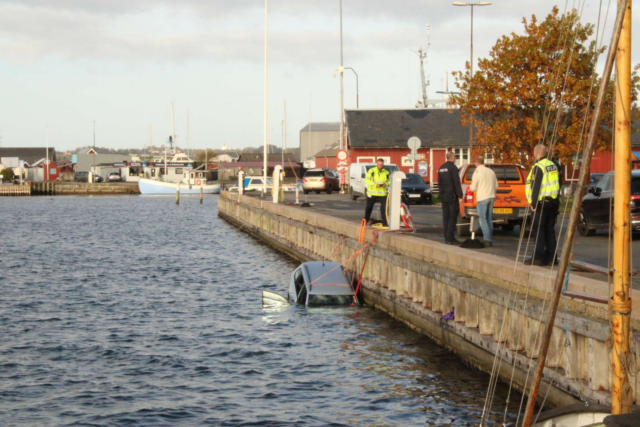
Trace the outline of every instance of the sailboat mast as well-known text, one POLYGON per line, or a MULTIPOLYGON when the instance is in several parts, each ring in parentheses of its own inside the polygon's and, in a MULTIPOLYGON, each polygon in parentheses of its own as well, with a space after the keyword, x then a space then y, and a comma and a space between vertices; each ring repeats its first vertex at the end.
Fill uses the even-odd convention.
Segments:
MULTIPOLYGON (((580 168, 579 184, 576 188, 574 195, 574 201, 571 211, 561 258, 556 276, 545 323, 545 327, 536 368, 534 374, 523 421, 523 427, 530 427, 533 415, 551 338, 553 331, 560 298, 573 246, 573 242, 588 179, 589 166, 580 168)), ((588 137, 583 153, 582 165, 590 165, 593 155, 608 85, 610 80, 622 27, 628 0, 619 0, 618 9, 610 45, 601 79, 598 95, 595 102, 592 120, 588 137)))
MULTIPOLYGON (((174 145, 176 144, 175 125, 174 114, 173 101, 171 104, 172 126, 172 145, 174 145)), ((174 151, 175 153, 175 148, 174 151)))
POLYGON ((629 282, 630 282, 630 203, 631 169, 630 164, 631 148, 630 144, 631 98, 631 0, 626 6, 622 30, 616 56, 615 157, 614 215, 613 250, 613 293, 610 306, 610 311, 612 330, 612 414, 625 414, 631 412, 632 402, 632 391, 629 381, 626 361, 629 355, 630 322, 631 306, 629 282))

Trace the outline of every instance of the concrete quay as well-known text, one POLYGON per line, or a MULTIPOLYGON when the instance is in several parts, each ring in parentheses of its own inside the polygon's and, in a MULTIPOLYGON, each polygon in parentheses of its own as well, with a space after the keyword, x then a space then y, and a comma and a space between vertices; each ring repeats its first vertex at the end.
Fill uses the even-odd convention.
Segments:
MULTIPOLYGON (((448 348, 471 365, 488 372, 492 371, 496 353, 500 362, 497 371, 503 381, 523 391, 529 367, 536 364, 538 341, 546 308, 545 299, 553 285, 556 274, 548 269, 532 266, 524 266, 501 256, 467 250, 407 234, 381 232, 371 247, 368 261, 364 270, 363 292, 366 303, 384 311, 448 348), (442 316, 455 309, 455 320, 441 320, 442 316)), ((568 285, 573 297, 563 296, 557 318, 540 394, 549 406, 564 405, 582 399, 605 404, 610 402, 610 357, 608 309, 606 302, 610 291, 606 282, 571 274, 568 285)), ((359 223, 287 205, 275 204, 261 199, 223 192, 219 199, 219 216, 255 237, 300 260, 330 259, 345 264, 358 244, 359 223)), ((636 352, 640 354, 640 291, 634 290, 632 294, 633 306, 632 327, 636 352)), ((631 379, 635 402, 639 395, 640 379, 635 375, 631 379)), ((350 271, 360 271, 364 257, 347 266, 350 271)), ((367 229, 366 242, 370 244, 373 239, 372 229, 367 229)))
POLYGON ((131 183, 121 182, 123 183, 92 183, 70 182, 40 182, 31 184, 31 195, 103 195, 126 194, 140 194, 137 182, 131 183))

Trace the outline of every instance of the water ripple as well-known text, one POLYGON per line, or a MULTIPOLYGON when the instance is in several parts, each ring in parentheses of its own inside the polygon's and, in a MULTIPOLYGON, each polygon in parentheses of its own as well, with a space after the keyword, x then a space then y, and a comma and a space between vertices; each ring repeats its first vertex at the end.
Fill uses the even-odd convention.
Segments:
MULTIPOLYGON (((0 264, 0 418, 2 426, 35 425, 95 426, 202 425, 230 426, 403 425, 476 425, 480 417, 488 376, 465 367, 450 353, 383 314, 369 309, 309 309, 291 307, 280 311, 261 308, 260 289, 285 290, 288 274, 297 264, 218 219, 215 198, 209 196, 201 206, 196 198, 184 197, 178 207, 166 197, 38 197, 2 199, 0 206, 2 254, 0 264)), ((499 386, 494 419, 501 422, 506 390, 499 386)), ((510 399, 517 406, 520 397, 510 399)))

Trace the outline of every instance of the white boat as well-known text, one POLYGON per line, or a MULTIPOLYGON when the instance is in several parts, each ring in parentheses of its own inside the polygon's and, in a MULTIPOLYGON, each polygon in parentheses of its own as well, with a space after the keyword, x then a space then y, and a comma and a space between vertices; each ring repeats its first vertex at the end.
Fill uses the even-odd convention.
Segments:
POLYGON ((165 182, 152 179, 140 178, 139 183, 139 187, 140 193, 144 195, 173 194, 178 190, 180 194, 200 194, 201 190, 205 194, 220 194, 220 182, 204 181, 200 184, 179 183, 171 182, 165 182))

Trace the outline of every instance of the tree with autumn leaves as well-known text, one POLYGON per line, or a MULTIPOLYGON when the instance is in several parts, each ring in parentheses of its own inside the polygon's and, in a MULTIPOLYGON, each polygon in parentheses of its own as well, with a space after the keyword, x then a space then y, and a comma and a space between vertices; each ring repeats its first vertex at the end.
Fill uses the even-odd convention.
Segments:
MULTIPOLYGON (((525 31, 522 35, 513 33, 499 39, 492 49, 488 58, 480 59, 477 72, 471 75, 468 61, 465 70, 453 73, 460 93, 452 97, 452 104, 461 108, 462 124, 467 126, 471 120, 476 128, 474 147, 493 153, 495 161, 531 164, 533 147, 540 142, 553 146, 553 156, 567 163, 571 162, 582 140, 582 148, 587 138, 600 79, 594 72, 598 56, 606 51, 606 47, 598 48, 593 37, 595 28, 594 24, 581 24, 576 10, 561 15, 555 6, 545 20, 539 23, 534 15, 530 21, 523 19, 525 31)), ((611 149, 611 127, 613 118, 614 84, 610 83, 597 142, 597 150, 611 149)), ((639 117, 636 103, 640 81, 636 67, 632 79, 632 120, 639 117)))

